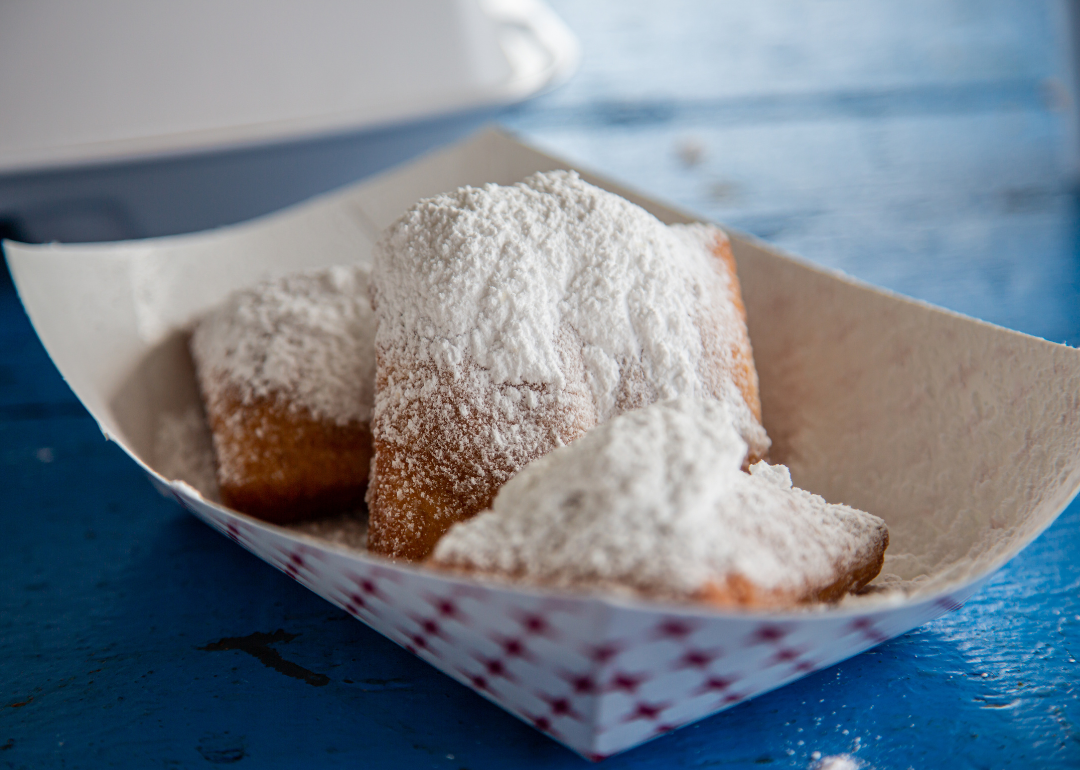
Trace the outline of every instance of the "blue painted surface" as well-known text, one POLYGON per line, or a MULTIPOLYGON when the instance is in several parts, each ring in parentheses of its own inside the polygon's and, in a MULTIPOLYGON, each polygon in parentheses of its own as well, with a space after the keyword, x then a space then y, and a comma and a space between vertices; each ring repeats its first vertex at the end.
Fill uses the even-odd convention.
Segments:
MULTIPOLYGON (((1059 341, 1080 342, 1077 206, 1062 160, 1064 133, 1052 6, 1018 2, 712 4, 687 0, 656 11, 637 3, 557 4, 586 47, 584 70, 568 87, 503 116, 508 126, 554 150, 706 215, 743 227, 827 265, 939 304, 1059 341)), ((8 284, 0 283, 0 690, 0 767, 289 767, 574 768, 588 764, 388 642, 202 525, 154 492, 131 462, 102 437, 48 361, 8 284), (216 644, 245 637, 255 655, 216 644)), ((874 768, 1080 768, 1080 563, 1080 506, 1075 505, 963 609, 867 653, 603 763, 603 768, 810 767, 815 757, 847 753, 874 768)))

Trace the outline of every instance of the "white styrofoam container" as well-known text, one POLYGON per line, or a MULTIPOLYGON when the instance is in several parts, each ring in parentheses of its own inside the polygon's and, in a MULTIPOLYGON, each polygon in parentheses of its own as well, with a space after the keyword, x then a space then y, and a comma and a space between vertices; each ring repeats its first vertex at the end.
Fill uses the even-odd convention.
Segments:
MULTIPOLYGON (((845 659, 958 607, 999 568, 1049 525, 1075 495, 1080 479, 1080 351, 1010 331, 891 294, 807 264, 734 232, 732 236, 760 378, 765 425, 773 439, 773 460, 790 465, 795 484, 884 517, 892 535, 885 570, 911 580, 910 591, 799 612, 722 612, 707 607, 657 604, 607 596, 549 592, 481 582, 386 560, 234 513, 155 471, 153 437, 162 416, 189 408, 197 399, 183 329, 235 289, 273 274, 323 265, 367 261, 378 233, 417 199, 466 184, 512 183, 533 172, 568 165, 492 131, 369 181, 266 218, 210 233, 134 242, 68 246, 4 243, 8 262, 28 315, 57 366, 108 437, 119 443, 163 491, 210 525, 433 665, 587 757, 600 759, 845 659)), ((666 222, 690 221, 684 214, 588 174, 593 182, 632 199, 666 222)))
POLYGON ((39 0, 32 3, 7 3, 0 10, 0 216, 27 239, 77 241, 140 237, 206 229, 264 214, 381 170, 468 133, 498 109, 559 84, 575 70, 579 55, 575 38, 542 0, 339 0, 149 3, 138 0, 39 0))
POLYGON ((5 116, 0 125, 0 174, 296 139, 412 121, 428 116, 522 99, 568 75, 577 59, 575 39, 539 0, 309 0, 303 3, 273 0, 222 3, 211 0, 188 0, 182 3, 147 3, 140 0, 43 0, 5 6, 0 17, 0 98, 5 116))

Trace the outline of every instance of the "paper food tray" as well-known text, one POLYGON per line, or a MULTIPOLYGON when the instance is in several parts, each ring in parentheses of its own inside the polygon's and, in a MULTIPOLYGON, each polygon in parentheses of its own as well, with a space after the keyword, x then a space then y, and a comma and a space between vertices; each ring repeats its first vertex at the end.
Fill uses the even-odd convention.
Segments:
MULTIPOLYGON (((207 233, 135 242, 86 245, 4 245, 9 265, 27 312, 56 365, 105 433, 128 453, 168 495, 216 529, 428 662, 587 757, 602 758, 838 662, 958 607, 998 569, 1048 526, 1072 498, 1080 482, 1080 352, 905 299, 805 263, 738 233, 732 235, 761 385, 765 426, 773 440, 772 460, 789 465, 796 485, 881 516, 890 525, 891 541, 881 582, 893 589, 828 606, 787 613, 726 613, 698 606, 660 605, 601 595, 587 596, 487 584, 385 560, 229 511, 155 471, 154 436, 163 418, 193 407, 197 397, 182 330, 233 290, 274 274, 324 265, 367 261, 379 232, 417 199, 468 184, 516 182, 531 173, 569 165, 490 130, 451 148, 338 193, 243 225, 207 233)), ((666 222, 690 221, 679 212, 586 174, 587 179, 637 202, 666 222)))

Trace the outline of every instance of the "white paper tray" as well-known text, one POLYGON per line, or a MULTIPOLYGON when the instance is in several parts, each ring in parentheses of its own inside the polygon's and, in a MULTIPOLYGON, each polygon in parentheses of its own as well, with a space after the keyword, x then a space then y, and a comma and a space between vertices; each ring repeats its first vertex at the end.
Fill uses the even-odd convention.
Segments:
MULTIPOLYGON (((197 399, 182 330, 231 291, 272 274, 322 265, 366 261, 379 232, 417 199, 466 184, 512 183, 533 172, 568 165, 497 132, 487 133, 364 183, 269 217, 215 232, 135 242, 75 246, 4 244, 11 271, 30 318, 58 368, 107 436, 121 445, 166 494, 215 528, 425 660, 589 758, 608 756, 858 653, 958 607, 998 569, 1052 522, 1080 485, 1080 352, 905 299, 809 265, 737 233, 732 233, 761 383, 765 424, 774 441, 773 460, 789 464, 796 485, 883 516, 893 537, 884 570, 907 580, 908 591, 794 613, 726 613, 699 607, 656 605, 612 597, 560 594, 479 583, 351 551, 222 508, 154 471, 153 438, 162 415, 186 409, 197 399)), ((666 222, 689 221, 682 213, 586 174, 590 180, 638 202, 666 222)))

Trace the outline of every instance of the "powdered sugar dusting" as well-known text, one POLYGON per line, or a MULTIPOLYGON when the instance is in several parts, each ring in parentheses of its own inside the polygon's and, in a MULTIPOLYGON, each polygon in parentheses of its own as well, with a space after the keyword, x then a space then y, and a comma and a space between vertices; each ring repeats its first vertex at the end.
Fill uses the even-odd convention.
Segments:
POLYGON ((245 404, 258 397, 277 396, 292 406, 306 408, 316 417, 342 425, 352 421, 370 422, 374 398, 374 318, 368 294, 369 269, 362 266, 336 266, 274 279, 232 294, 225 304, 199 322, 192 337, 192 349, 204 391, 220 382, 238 387, 245 404))
POLYGON ((294 523, 286 526, 292 530, 329 543, 339 547, 361 551, 366 550, 367 542, 367 523, 366 512, 350 512, 334 517, 294 523))
POLYGON ((757 463, 748 475, 739 469, 747 447, 733 426, 727 405, 713 400, 681 398, 623 414, 589 432, 579 440, 529 465, 501 489, 490 511, 453 527, 438 544, 432 557, 437 564, 509 576, 531 583, 569 587, 622 586, 653 596, 693 597, 711 582, 738 575, 763 589, 805 594, 828 585, 866 558, 885 526, 881 519, 842 505, 830 505, 820 497, 792 486, 786 467, 757 463))
MULTIPOLYGON (((708 245, 723 236, 717 229, 699 225, 669 227, 628 201, 584 182, 574 171, 539 173, 515 186, 467 187, 420 202, 390 228, 375 251, 376 303, 380 317, 376 348, 393 353, 395 359, 445 370, 476 367, 493 388, 505 385, 551 386, 556 392, 567 386, 571 368, 580 368, 599 422, 629 408, 681 395, 710 395, 727 401, 753 448, 762 456, 768 441, 730 377, 720 392, 713 392, 703 365, 702 319, 725 330, 728 344, 716 352, 729 358, 745 328, 730 300, 731 289, 708 245)), ((509 404, 507 424, 512 424, 517 407, 509 404)), ((379 396, 379 409, 392 406, 379 396)))
POLYGON ((198 405, 193 404, 179 413, 165 412, 160 415, 155 439, 154 452, 156 470, 166 479, 186 482, 209 500, 218 501, 220 497, 216 476, 211 434, 204 415, 198 405))
POLYGON ((836 755, 825 756, 811 764, 811 770, 859 770, 864 767, 864 763, 848 753, 836 755))

